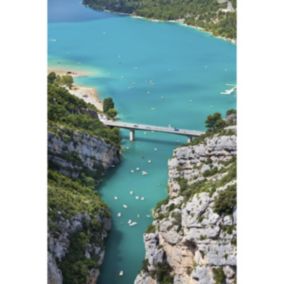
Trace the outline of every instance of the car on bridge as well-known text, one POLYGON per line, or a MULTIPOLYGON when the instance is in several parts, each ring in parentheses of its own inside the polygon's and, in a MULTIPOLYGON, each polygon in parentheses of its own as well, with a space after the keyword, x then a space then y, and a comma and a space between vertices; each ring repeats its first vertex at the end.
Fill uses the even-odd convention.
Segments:
POLYGON ((178 128, 174 128, 174 131, 179 131, 179 129, 178 128))

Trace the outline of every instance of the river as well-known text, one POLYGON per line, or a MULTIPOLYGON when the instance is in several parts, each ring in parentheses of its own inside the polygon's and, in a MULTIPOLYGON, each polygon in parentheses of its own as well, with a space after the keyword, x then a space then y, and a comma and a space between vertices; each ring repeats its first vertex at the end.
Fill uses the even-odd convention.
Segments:
MULTIPOLYGON (((236 46, 226 41, 212 37, 207 33, 173 23, 157 22, 109 13, 94 11, 82 6, 78 0, 49 0, 48 35, 48 59, 49 65, 90 71, 92 75, 76 78, 76 83, 96 87, 101 98, 109 97, 113 98, 121 120, 132 122, 199 130, 204 130, 204 121, 208 114, 218 111, 225 115, 226 110, 236 106, 236 94, 226 95, 220 93, 231 88, 230 84, 236 85, 236 46)), ((112 211, 113 217, 113 228, 107 241, 107 249, 98 284, 132 284, 142 264, 144 254, 143 233, 151 221, 151 210, 156 203, 167 196, 167 162, 174 148, 186 142, 186 138, 173 135, 145 132, 136 132, 136 142, 128 142, 128 131, 121 131, 123 152, 121 165, 110 173, 99 189, 102 197, 112 211), (129 219, 138 225, 129 226, 129 219), (122 269, 124 272, 123 276, 117 275, 122 269), (146 171, 148 175, 143 175, 141 171, 146 171), (121 212, 121 217, 116 216, 121 212)))

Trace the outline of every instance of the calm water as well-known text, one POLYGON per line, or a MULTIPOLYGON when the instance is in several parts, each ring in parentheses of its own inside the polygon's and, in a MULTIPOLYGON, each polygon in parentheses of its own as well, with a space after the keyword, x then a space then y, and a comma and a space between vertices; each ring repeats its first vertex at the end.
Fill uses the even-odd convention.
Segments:
MULTIPOLYGON (((170 124, 176 127, 203 130, 205 117, 216 110, 223 113, 229 108, 235 107, 236 101, 235 94, 227 96, 220 93, 229 88, 228 84, 236 84, 236 47, 229 43, 193 29, 170 23, 159 23, 101 12, 96 12, 82 6, 78 0, 49 0, 49 19, 48 36, 49 50, 48 57, 50 65, 61 66, 91 71, 93 75, 77 78, 77 83, 96 87, 101 97, 113 97, 121 119, 126 121, 146 123, 166 126, 170 124)), ((133 143, 128 142, 128 131, 122 131, 123 142, 123 155, 121 165, 111 173, 100 189, 103 198, 113 212, 113 228, 107 243, 107 250, 99 284, 132 284, 141 266, 144 256, 143 233, 151 221, 151 210, 158 201, 167 196, 167 161, 170 157, 174 148, 186 141, 184 137, 153 133, 136 132, 137 140, 133 143), (128 219, 137 222, 136 226, 128 226, 128 219), (117 276, 120 270, 125 271, 122 277, 117 276), (148 175, 142 175, 142 171, 147 171, 148 175), (119 212, 123 215, 117 218, 119 212), (129 206, 124 209, 123 204, 129 206)))

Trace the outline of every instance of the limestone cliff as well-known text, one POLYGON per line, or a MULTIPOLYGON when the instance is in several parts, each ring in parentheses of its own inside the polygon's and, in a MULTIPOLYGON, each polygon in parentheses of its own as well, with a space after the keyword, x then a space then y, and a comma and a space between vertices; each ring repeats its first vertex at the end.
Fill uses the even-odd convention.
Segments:
POLYGON ((48 284, 60 284, 64 283, 73 284, 95 284, 99 275, 99 268, 103 261, 104 255, 104 242, 111 227, 110 211, 100 198, 95 189, 102 179, 108 169, 118 164, 120 160, 119 135, 117 130, 107 128, 99 121, 96 108, 71 95, 68 90, 60 85, 61 80, 55 75, 50 77, 48 88, 48 186, 48 284))
POLYGON ((135 280, 135 284, 155 284, 159 283, 190 284, 209 284, 236 283, 236 143, 236 126, 230 126, 217 133, 209 135, 199 140, 194 141, 188 145, 178 148, 174 151, 173 156, 169 161, 168 198, 159 204, 153 212, 154 220, 144 237, 146 253, 143 268, 135 280))

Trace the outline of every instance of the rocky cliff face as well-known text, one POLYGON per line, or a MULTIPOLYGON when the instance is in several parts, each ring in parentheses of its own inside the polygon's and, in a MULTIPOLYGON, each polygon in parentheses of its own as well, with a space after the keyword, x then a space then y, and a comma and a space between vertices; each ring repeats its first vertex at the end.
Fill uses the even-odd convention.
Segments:
POLYGON ((60 284, 64 283, 73 284, 96 284, 99 273, 99 269, 104 257, 104 241, 111 226, 110 212, 98 195, 95 190, 107 170, 120 162, 120 145, 119 133, 117 129, 111 129, 102 124, 98 118, 97 109, 93 106, 71 95, 67 89, 62 84, 64 78, 50 72, 48 79, 48 201, 48 284, 60 284))
POLYGON ((168 164, 169 168, 169 197, 158 205, 154 211, 154 220, 144 237, 146 253, 143 268, 135 280, 135 284, 156 284, 160 283, 189 284, 209 284, 236 283, 236 158, 236 141, 235 128, 234 126, 218 134, 212 135, 199 142, 193 142, 187 146, 177 148, 168 164))
POLYGON ((89 176, 94 176, 98 181, 107 169, 119 163, 119 149, 115 146, 98 137, 89 135, 90 134, 80 131, 71 131, 64 128, 57 128, 56 133, 52 132, 48 132, 48 140, 49 162, 63 174, 73 178, 80 178, 85 171, 87 171, 89 176))
POLYGON ((99 275, 99 267, 102 263, 104 255, 104 241, 111 226, 111 221, 109 212, 94 193, 84 189, 78 191, 79 186, 72 181, 77 179, 86 185, 96 185, 106 170, 119 162, 119 149, 113 145, 106 142, 102 139, 79 131, 72 131, 59 127, 56 132, 49 132, 48 137, 49 165, 59 173, 59 177, 55 174, 51 179, 49 191, 49 214, 48 257, 48 284, 61 284, 65 280, 68 274, 73 275, 75 272, 75 277, 82 279, 82 283, 95 284, 99 275), (66 204, 63 200, 60 202, 61 197, 68 200, 70 197, 70 204, 66 204), (83 201, 92 206, 89 208, 83 204, 75 204, 83 201), (53 199, 56 199, 57 206, 53 206, 53 199), (83 267, 83 271, 75 271, 83 267), (74 185, 74 192, 70 191, 74 185), (56 181, 53 186, 52 180, 56 181), (70 210, 70 206, 75 207, 70 210), (60 186, 62 182, 63 188, 60 186), (84 196, 87 192, 88 196, 84 196), (69 181, 67 177, 71 178, 69 181))

